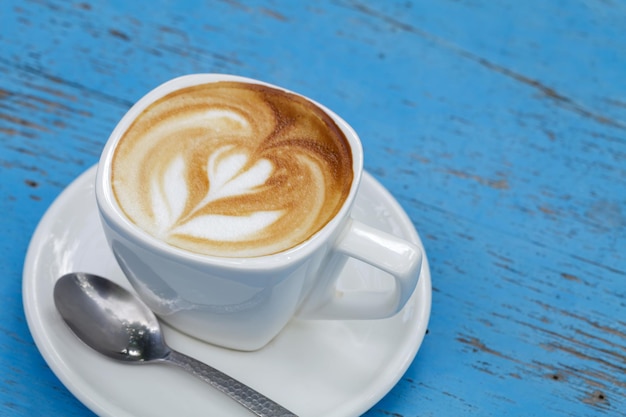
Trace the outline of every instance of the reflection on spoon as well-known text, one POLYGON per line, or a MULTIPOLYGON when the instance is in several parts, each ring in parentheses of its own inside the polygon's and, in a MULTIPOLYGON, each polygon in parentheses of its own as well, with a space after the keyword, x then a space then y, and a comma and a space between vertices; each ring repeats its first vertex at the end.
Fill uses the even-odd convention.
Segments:
POLYGON ((259 417, 297 417, 296 415, 258 392, 227 375, 197 360, 169 348, 164 340, 159 323, 152 311, 131 293, 109 280, 95 275, 84 273, 72 273, 63 276, 55 283, 54 294, 55 304, 63 319, 76 335, 89 346, 107 357, 130 363, 166 363, 176 365, 191 373, 232 398, 259 417))

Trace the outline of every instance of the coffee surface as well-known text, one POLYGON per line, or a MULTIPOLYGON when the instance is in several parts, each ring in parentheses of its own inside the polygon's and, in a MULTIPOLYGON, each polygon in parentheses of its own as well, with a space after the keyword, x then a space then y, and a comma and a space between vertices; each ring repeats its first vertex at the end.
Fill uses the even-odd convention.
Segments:
POLYGON ((117 203, 128 218, 145 231, 170 245, 201 254, 231 257, 249 257, 266 255, 284 251, 308 239, 332 219, 341 207, 349 192, 353 178, 351 149, 342 131, 324 111, 303 97, 265 86, 238 82, 220 82, 194 86, 173 92, 153 103, 141 113, 122 136, 115 150, 112 162, 112 187, 117 203))

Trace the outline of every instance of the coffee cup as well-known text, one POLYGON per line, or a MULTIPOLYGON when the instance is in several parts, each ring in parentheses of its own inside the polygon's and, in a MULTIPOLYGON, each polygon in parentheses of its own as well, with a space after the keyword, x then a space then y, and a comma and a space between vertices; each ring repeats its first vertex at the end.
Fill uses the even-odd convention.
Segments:
POLYGON ((98 165, 95 188, 99 214, 110 249, 140 298, 165 322, 188 335, 216 345, 239 350, 256 350, 268 344, 292 319, 360 320, 389 318, 401 310, 414 291, 419 278, 422 255, 418 246, 355 220, 350 216, 363 172, 363 148, 355 131, 340 117, 319 103, 287 90, 254 79, 224 74, 193 74, 170 80, 146 94, 123 116, 106 143, 98 165), (393 283, 387 290, 364 287, 348 293, 338 290, 342 268, 350 257, 386 272, 393 283))

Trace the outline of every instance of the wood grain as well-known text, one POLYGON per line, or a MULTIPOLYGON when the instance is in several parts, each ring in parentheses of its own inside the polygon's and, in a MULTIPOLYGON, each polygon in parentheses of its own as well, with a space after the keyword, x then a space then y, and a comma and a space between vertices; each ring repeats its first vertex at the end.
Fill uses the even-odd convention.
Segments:
POLYGON ((482 2, 469 0, 377 2, 355 1, 289 2, 276 1, 152 2, 40 0, 0 2, 0 250, 2 317, 0 324, 1 367, 0 415, 92 415, 60 383, 40 357, 26 326, 21 303, 21 270, 30 236, 49 204, 77 175, 96 162, 109 133, 126 110, 148 90, 173 76, 195 72, 226 72, 262 79, 308 95, 341 114, 358 131, 364 144, 366 168, 384 184, 407 211, 425 243, 433 275, 433 309, 428 333, 418 356, 396 387, 365 416, 438 416, 481 415, 626 416, 626 36, 626 3, 612 0, 482 2))

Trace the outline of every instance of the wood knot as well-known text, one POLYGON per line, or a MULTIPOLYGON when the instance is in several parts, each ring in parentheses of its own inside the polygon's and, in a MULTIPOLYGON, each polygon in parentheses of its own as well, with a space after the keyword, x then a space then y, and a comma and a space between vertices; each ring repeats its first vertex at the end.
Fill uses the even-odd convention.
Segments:
POLYGON ((603 392, 599 390, 596 390, 589 393, 586 397, 582 398, 582 402, 589 405, 602 407, 606 407, 609 403, 607 395, 603 392))

